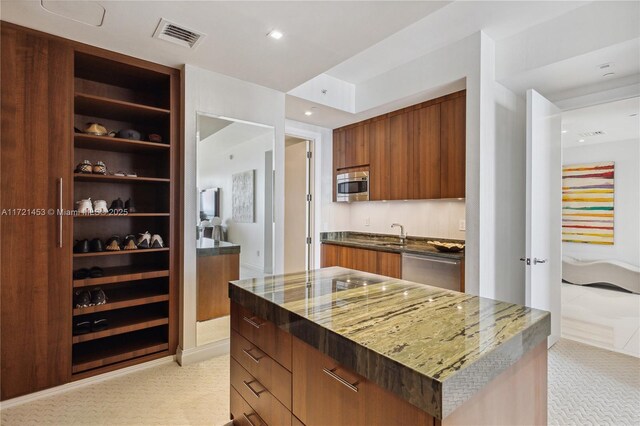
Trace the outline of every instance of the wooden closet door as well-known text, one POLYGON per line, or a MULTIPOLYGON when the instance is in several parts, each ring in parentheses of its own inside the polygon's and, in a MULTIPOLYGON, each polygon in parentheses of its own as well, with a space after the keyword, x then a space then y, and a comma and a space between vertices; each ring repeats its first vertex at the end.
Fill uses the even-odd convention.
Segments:
POLYGON ((71 48, 61 43, 44 39, 2 23, 1 92, 1 130, 0 175, 1 182, 0 207, 3 213, 0 222, 0 276, 2 281, 0 297, 1 324, 0 335, 1 342, 0 373, 2 377, 0 398, 4 400, 64 383, 70 379, 72 326, 71 322, 72 298, 71 217, 63 217, 62 232, 58 216, 45 211, 60 208, 60 189, 63 195, 63 207, 72 208, 72 136, 73 58, 71 48), (44 209, 30 211, 12 209, 44 209))

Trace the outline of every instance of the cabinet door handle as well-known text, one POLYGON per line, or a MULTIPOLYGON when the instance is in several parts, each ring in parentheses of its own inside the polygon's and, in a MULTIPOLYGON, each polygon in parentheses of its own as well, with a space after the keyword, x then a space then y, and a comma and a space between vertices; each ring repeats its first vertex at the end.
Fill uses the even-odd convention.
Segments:
POLYGON ((260 324, 256 322, 251 318, 244 316, 243 319, 245 321, 254 327, 258 329, 260 328, 261 324, 260 324))
POLYGON ((252 413, 248 415, 247 414, 243 412, 243 416, 245 420, 249 423, 250 426, 255 426, 255 424, 250 420, 250 416, 255 415, 255 413, 252 413))
POLYGON ((245 350, 247 349, 242 349, 242 352, 246 354, 249 358, 257 364, 260 362, 260 358, 258 358, 252 355, 249 351, 253 349, 245 350))
POLYGON ((61 248, 63 247, 63 179, 61 176, 58 180, 58 210, 59 208, 58 215, 58 247, 61 248))
POLYGON ((260 398, 260 393, 264 392, 264 390, 263 390, 259 392, 253 389, 252 385, 250 384, 258 381, 254 380, 250 382, 244 381, 243 382, 243 383, 253 394, 255 396, 258 398, 260 398))
POLYGON ((338 369, 336 368, 330 370, 326 368, 323 368, 323 372, 339 382, 347 387, 351 390, 355 392, 358 392, 358 388, 359 387, 355 386, 358 382, 354 384, 351 383, 334 372, 338 369))

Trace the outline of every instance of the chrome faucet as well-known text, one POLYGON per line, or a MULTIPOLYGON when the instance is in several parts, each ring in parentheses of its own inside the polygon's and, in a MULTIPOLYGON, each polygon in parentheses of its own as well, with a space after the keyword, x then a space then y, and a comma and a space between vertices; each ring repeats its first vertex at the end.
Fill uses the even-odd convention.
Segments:
POLYGON ((391 226, 391 228, 400 227, 400 241, 402 245, 406 244, 406 239, 407 235, 405 232, 404 227, 402 224, 394 223, 391 226))

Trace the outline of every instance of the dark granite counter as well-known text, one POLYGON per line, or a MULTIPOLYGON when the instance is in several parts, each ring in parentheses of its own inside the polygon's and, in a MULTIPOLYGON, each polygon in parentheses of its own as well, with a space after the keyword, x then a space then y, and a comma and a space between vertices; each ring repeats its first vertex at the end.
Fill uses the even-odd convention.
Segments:
POLYGON ((405 253, 428 256, 457 260, 464 260, 464 250, 457 253, 440 252, 432 246, 426 243, 430 240, 435 240, 443 242, 452 242, 464 244, 464 240, 455 240, 439 238, 407 237, 405 245, 399 245, 399 237, 394 235, 380 234, 372 234, 356 232, 328 232, 320 234, 322 243, 334 244, 351 247, 398 253, 405 253))
POLYGON ((197 256, 207 256, 227 254, 239 254, 241 250, 241 246, 237 244, 232 243, 223 241, 217 242, 212 239, 203 237, 197 240, 197 256))
POLYGON ((415 283, 337 267, 314 271, 230 282, 229 295, 232 301, 249 309, 336 360, 341 364, 440 419, 444 418, 528 352, 546 339, 550 332, 550 316, 548 312, 415 283))

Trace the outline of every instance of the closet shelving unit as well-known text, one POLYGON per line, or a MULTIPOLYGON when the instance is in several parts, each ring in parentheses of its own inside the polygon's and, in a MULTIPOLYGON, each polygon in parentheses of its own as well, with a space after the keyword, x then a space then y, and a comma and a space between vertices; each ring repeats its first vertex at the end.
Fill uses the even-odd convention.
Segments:
POLYGON ((172 69, 121 60, 118 56, 106 58, 89 51, 75 51, 74 64, 73 127, 82 130, 91 122, 99 123, 111 131, 134 129, 142 133, 142 140, 132 140, 116 137, 88 135, 74 130, 74 165, 84 160, 105 162, 108 172, 134 172, 137 177, 73 173, 73 199, 106 200, 108 206, 117 198, 134 200, 135 213, 123 214, 79 215, 73 218, 73 240, 98 238, 104 241, 112 235, 117 235, 123 240, 126 235, 146 232, 162 235, 165 248, 73 254, 73 270, 95 266, 103 268, 105 276, 72 281, 74 290, 102 288, 107 297, 107 304, 82 308, 72 307, 72 321, 107 319, 108 328, 72 336, 72 373, 75 378, 81 378, 175 353, 177 331, 176 236, 178 207, 177 200, 177 155, 179 112, 179 73, 172 69), (163 142, 151 142, 146 139, 150 133, 160 134, 163 142))

